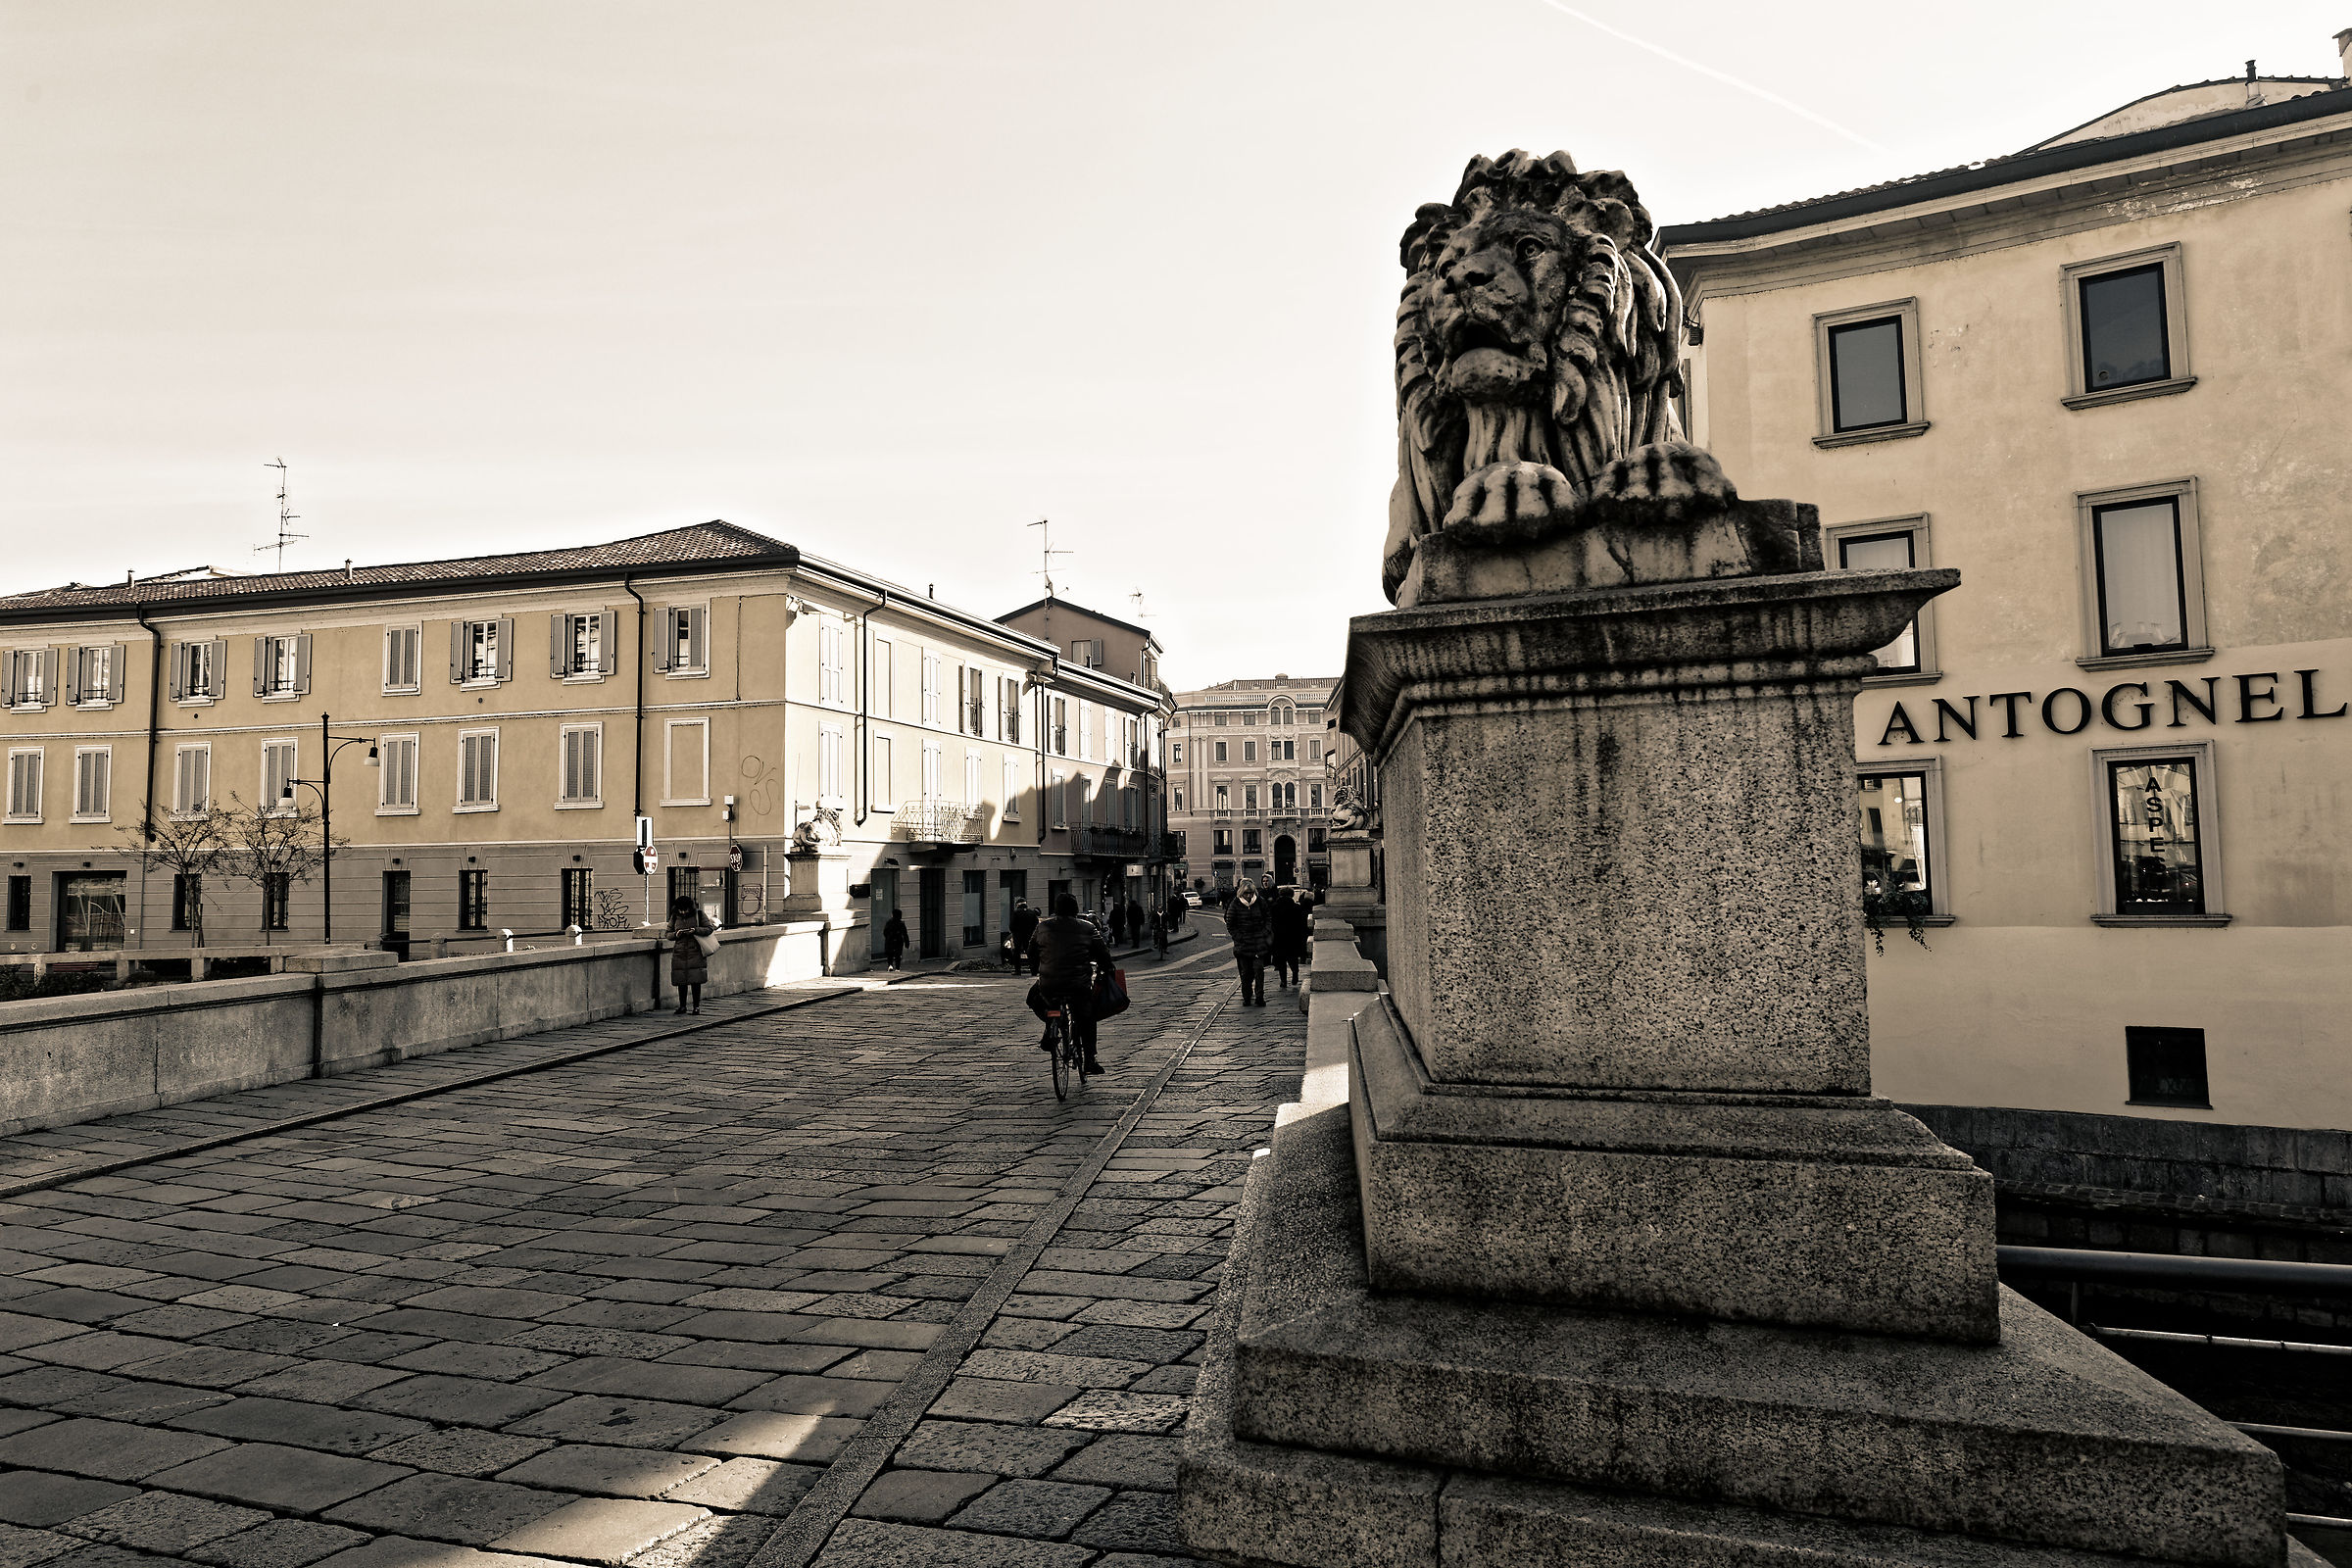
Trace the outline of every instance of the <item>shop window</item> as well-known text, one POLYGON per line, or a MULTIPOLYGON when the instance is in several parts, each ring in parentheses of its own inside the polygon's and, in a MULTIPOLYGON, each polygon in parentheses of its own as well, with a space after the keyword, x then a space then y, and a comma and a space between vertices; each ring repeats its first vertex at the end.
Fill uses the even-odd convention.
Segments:
POLYGON ((2196 766, 2193 759, 2185 757, 2107 763, 2116 908, 2120 914, 2203 914, 2205 906, 2196 766))
POLYGON ((2211 1108, 2204 1030, 2197 1028, 2126 1026, 2130 1102, 2136 1104, 2201 1108, 2211 1108))
POLYGON ((1816 444, 1826 448, 1917 435, 1926 430, 1916 300, 1901 300, 1815 316, 1818 425, 1816 444))
POLYGON ((1943 842, 1941 762, 1932 759, 1896 771, 1858 767, 1856 782, 1857 827, 1864 900, 1888 929, 1900 930, 1913 917, 1947 924, 1951 913, 1940 856, 1943 842))
POLYGON ((2183 391, 2195 384, 2188 368, 2180 248, 2171 245, 2069 266, 2063 270, 2065 303, 2070 336, 2068 407, 2078 409, 2183 391))

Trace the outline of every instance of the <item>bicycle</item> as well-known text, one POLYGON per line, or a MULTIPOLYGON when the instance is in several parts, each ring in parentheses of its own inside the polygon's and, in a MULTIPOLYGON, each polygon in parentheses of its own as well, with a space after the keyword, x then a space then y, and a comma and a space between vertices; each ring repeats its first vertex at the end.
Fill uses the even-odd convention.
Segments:
POLYGON ((1062 999, 1049 997, 1047 1004, 1048 1052, 1054 1090, 1057 1101, 1065 1101, 1072 1077, 1082 1089, 1088 1074, 1085 1049, 1062 999))

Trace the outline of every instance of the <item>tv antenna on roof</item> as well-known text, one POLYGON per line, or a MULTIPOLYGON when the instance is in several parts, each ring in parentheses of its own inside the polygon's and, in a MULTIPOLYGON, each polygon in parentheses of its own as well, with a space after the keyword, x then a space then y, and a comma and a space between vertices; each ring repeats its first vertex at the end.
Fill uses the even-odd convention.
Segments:
POLYGON ((1046 597, 1050 599, 1054 595, 1055 585, 1052 577, 1052 561, 1054 557, 1072 555, 1074 551, 1054 549, 1051 545, 1050 520, 1043 518, 1029 525, 1046 530, 1041 537, 1041 567, 1038 573, 1044 583, 1046 597))
POLYGON ((1145 609, 1145 593, 1139 586, 1128 595, 1133 607, 1133 613, 1139 621, 1152 618, 1152 613, 1145 609))
POLYGON ((277 556, 276 570, 283 572, 283 552, 289 542, 307 539, 308 535, 291 531, 289 525, 294 520, 299 520, 299 515, 289 511, 287 484, 288 466, 280 458, 264 466, 276 468, 280 475, 277 494, 278 514, 275 541, 254 548, 255 553, 265 553, 274 550, 277 556))

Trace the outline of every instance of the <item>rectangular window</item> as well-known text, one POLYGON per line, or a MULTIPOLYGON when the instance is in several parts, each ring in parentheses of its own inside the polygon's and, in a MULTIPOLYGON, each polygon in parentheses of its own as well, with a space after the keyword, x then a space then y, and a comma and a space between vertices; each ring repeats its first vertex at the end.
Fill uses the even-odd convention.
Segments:
POLYGON ((1253 710, 1246 712, 1242 715, 1242 721, 1245 726, 1250 726, 1258 723, 1260 714, 1253 710))
POLYGON ((921 720, 924 724, 935 726, 941 724, 942 685, 942 663, 938 655, 927 651, 922 656, 921 720))
POLYGON ((1903 329, 1899 316, 1829 327, 1829 349, 1833 432, 1843 432, 1904 423, 1905 419, 1903 329))
POLYGON ((379 814, 413 814, 417 810, 416 776, 418 739, 414 735, 388 735, 379 738, 379 814))
POLYGON ((896 790, 893 737, 878 734, 872 741, 871 787, 877 807, 895 810, 899 798, 896 790))
POLYGON ((1094 755, 1093 738, 1094 707, 1089 701, 1082 699, 1078 701, 1078 759, 1083 760, 1092 760, 1094 755))
POLYGON ((1224 783, 1214 784, 1214 796, 1213 801, 1214 808, 1220 811, 1230 809, 1230 786, 1224 783))
POLYGON ((818 783, 820 797, 830 803, 845 799, 843 776, 844 766, 845 733, 838 725, 820 725, 819 737, 820 745, 818 783))
POLYGON ((986 872, 979 870, 965 870, 962 874, 962 921, 961 942, 964 947, 980 947, 985 941, 984 915, 986 892, 986 872))
POLYGON ((560 730, 561 750, 560 806, 601 806, 601 724, 564 725, 560 730))
POLYGON ((709 806, 709 721, 705 719, 668 720, 665 725, 663 806, 709 806))
POLYGON ((964 732, 976 737, 986 734, 987 677, 984 671, 967 667, 963 673, 964 693, 964 732))
POLYGON ((1181 766, 1183 762, 1183 742, 1173 740, 1170 744, 1171 765, 1181 766))
POLYGON ((54 687, 53 672, 55 649, 24 649, 9 651, 5 656, 5 671, 8 705, 14 708, 36 710, 47 707, 54 687))
POLYGON ((845 623, 829 616, 820 620, 817 627, 819 659, 818 701, 839 706, 847 701, 846 648, 847 628, 845 623))
POLYGON ((1309 761, 1320 761, 1322 757, 1322 743, 1319 738, 1310 738, 1305 742, 1306 748, 1306 757, 1309 761))
POLYGON ((1213 722, 1215 726, 1222 727, 1229 725, 1229 714, 1220 711, 1213 714, 1213 722))
POLYGON ((551 677, 558 679, 595 679, 613 671, 608 649, 609 618, 601 612, 558 613, 550 616, 551 677))
POLYGON ((1254 784, 1246 784, 1243 791, 1244 797, 1243 807, 1246 811, 1254 812, 1258 809, 1259 798, 1258 787, 1254 784))
POLYGON ((2126 1037, 2130 1102, 2138 1104, 2211 1108, 2207 1067, 2205 1031, 2200 1028, 2126 1026, 2126 1037))
POLYGON ((173 807, 175 813, 191 815, 205 811, 210 806, 209 781, 210 744, 179 745, 175 748, 173 807))
POLYGON ((511 616, 452 621, 451 683, 466 685, 485 685, 511 680, 513 673, 514 623, 511 616))
POLYGON ((2093 508, 2092 528, 2102 656, 2132 655, 2186 646, 2186 610, 2178 499, 2169 498, 2093 508))
POLYGON ((27 875, 9 875, 7 889, 6 929, 13 931, 29 931, 31 922, 31 877, 27 875))
POLYGON ((1018 822, 1021 818, 1021 801, 1027 776, 1024 762, 1020 759, 1007 756, 1003 760, 1003 774, 1004 796, 1003 819, 1007 822, 1018 822))
POLYGON ((2196 759, 2185 757, 2110 761, 2106 763, 2115 883, 2115 912, 2120 915, 2198 915, 2207 914, 2196 759))
POLYGON ((671 865, 666 872, 667 893, 662 906, 663 909, 673 906, 678 899, 687 899, 699 905, 702 901, 701 869, 693 864, 671 865))
POLYGON ((2096 392, 2167 379, 2172 375, 2162 264, 2154 264, 2079 278, 2084 389, 2096 392))
POLYGON ((1925 773, 1862 774, 1858 781, 1858 820, 1865 900, 1877 900, 1885 917, 1934 912, 1935 901, 1928 808, 1928 779, 1925 773), (1916 895, 1915 910, 1907 910, 1902 895, 1916 895))
POLYGON ((1253 762, 1257 760, 1257 753, 1258 749, 1256 740, 1244 740, 1243 745, 1243 761, 1248 762, 1253 762))
POLYGON ((44 753, 41 749, 12 749, 8 758, 6 817, 9 821, 36 823, 41 820, 42 772, 44 753))
POLYGON ((895 717, 895 678, 894 646, 890 640, 877 638, 873 643, 872 670, 873 704, 876 716, 895 717))
POLYGON ((1173 809, 1180 813, 1186 809, 1184 791, 1180 786, 1172 790, 1173 804, 1173 809))
POLYGON ((74 820, 85 822, 105 822, 111 813, 111 747, 81 747, 75 751, 75 787, 74 820))
POLYGON ((1219 740, 1214 743, 1213 760, 1219 763, 1228 762, 1228 742, 1219 740))
POLYGON ((1105 663, 1104 644, 1102 639, 1074 640, 1071 645, 1073 661, 1085 668, 1103 668, 1105 663))
POLYGON ((1323 793, 1322 786, 1318 784, 1309 784, 1309 810, 1321 810, 1323 804, 1323 793))
POLYGON ((1065 757, 1069 755, 1067 700, 1059 697, 1052 698, 1052 724, 1051 749, 1054 755, 1065 757))
POLYGON ((175 931, 192 931, 201 928, 202 880, 200 875, 189 873, 176 873, 173 878, 172 927, 175 931))
POLYGON ((1049 789, 1051 800, 1051 810, 1050 825, 1056 829, 1065 829, 1068 825, 1067 799, 1067 783, 1065 775, 1059 769, 1050 772, 1049 789))
POLYGON ((1287 739, 1278 743, 1280 750, 1280 760, 1287 761, 1293 761, 1297 760, 1296 749, 1297 745, 1296 741, 1287 739))
POLYGON ((262 777, 259 809, 269 813, 292 813, 297 808, 293 784, 299 773, 297 741, 291 738, 266 741, 262 745, 262 777))
POLYGON ((277 931, 288 930, 291 876, 284 872, 265 872, 262 880, 263 921, 268 929, 277 931))
POLYGON ((1262 831, 1256 828, 1244 828, 1243 833, 1243 855, 1248 856, 1262 854, 1262 831))
POLYGON ((1213 830, 1213 846, 1212 853, 1218 855, 1231 855, 1233 851, 1232 830, 1226 827, 1218 827, 1213 830))
MULTIPOLYGON (((1840 536, 1837 542, 1838 568, 1846 570, 1908 569, 1914 566, 1912 534, 1907 530, 1887 533, 1840 536)), ((1906 626, 1890 643, 1875 651, 1874 656, 1882 673, 1915 672, 1920 668, 1916 623, 1906 626)))
POLYGON ((658 667, 672 674, 708 674, 708 608, 703 606, 666 608, 662 612, 660 641, 656 652, 658 667))
POLYGON ((257 698, 287 698, 302 695, 308 691, 310 682, 310 639, 308 634, 259 636, 255 637, 253 691, 257 698))
POLYGON ((1018 677, 1003 677, 1001 684, 1001 708, 1002 739, 1006 743, 1019 745, 1022 738, 1022 683, 1018 677))
POLYGON ((459 778, 456 809, 461 811, 497 809, 498 730, 462 731, 459 738, 459 778))
POLYGON ((90 645, 70 650, 68 670, 68 701, 78 706, 109 707, 122 699, 123 650, 121 645, 90 645))
POLYGON ((459 871, 459 895, 458 925, 461 930, 486 930, 488 922, 488 907, 487 869, 464 868, 459 871))
POLYGON ((594 922, 594 902, 593 869, 588 867, 567 867, 561 870, 561 893, 564 924, 568 928, 592 929, 594 922))
POLYGON ((174 643, 171 657, 171 695, 173 701, 203 701, 216 699, 224 694, 225 640, 174 643))
POLYGON ((382 688, 386 693, 413 693, 420 690, 420 660, 421 626, 398 626, 387 628, 384 634, 382 688))

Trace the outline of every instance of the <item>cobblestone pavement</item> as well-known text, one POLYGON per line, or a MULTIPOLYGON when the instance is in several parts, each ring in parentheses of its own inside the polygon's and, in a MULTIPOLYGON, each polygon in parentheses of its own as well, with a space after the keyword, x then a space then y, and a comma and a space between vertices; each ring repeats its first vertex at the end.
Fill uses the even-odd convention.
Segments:
MULTIPOLYGON (((1174 1564, 1174 1445, 1247 1162, 1298 1082, 1304 1020, 1283 995, 1266 1010, 1232 1007, 1231 970, 1214 951, 1168 964, 1128 959, 1137 1008, 1103 1028, 1110 1076, 1056 1104, 1013 978, 941 975, 755 1017, 777 994, 736 999, 715 1026, 178 1155, 172 1148, 334 1106, 308 1094, 386 1098, 417 1062, 323 1086, 292 1086, 0 1144, 0 1177, 112 1147, 146 1162, 0 1200, 0 1568, 117 1568, 161 1558, 238 1568, 500 1568, 534 1560, 705 1568, 1174 1564)), ((620 1020, 433 1058, 440 1083, 618 1042, 655 1020, 620 1020)))

